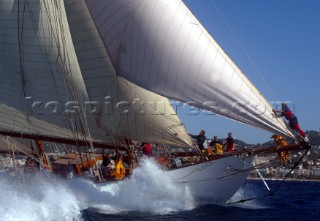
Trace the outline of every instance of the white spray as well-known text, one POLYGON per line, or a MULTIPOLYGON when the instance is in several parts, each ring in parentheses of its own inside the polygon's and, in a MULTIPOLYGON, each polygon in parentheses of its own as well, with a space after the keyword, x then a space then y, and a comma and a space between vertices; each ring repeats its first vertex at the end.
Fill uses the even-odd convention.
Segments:
POLYGON ((76 179, 64 180, 53 177, 35 176, 31 179, 20 180, 1 176, 0 179, 0 221, 5 220, 7 221, 20 220, 26 221, 31 220, 35 221, 42 220, 81 220, 81 211, 90 207, 95 208, 104 213, 120 213, 124 211, 136 211, 161 214, 177 211, 189 210, 195 207, 193 199, 188 189, 173 182, 155 163, 150 160, 144 160, 140 168, 136 169, 131 179, 118 182, 111 184, 100 185, 98 186, 92 182, 81 179, 76 179))

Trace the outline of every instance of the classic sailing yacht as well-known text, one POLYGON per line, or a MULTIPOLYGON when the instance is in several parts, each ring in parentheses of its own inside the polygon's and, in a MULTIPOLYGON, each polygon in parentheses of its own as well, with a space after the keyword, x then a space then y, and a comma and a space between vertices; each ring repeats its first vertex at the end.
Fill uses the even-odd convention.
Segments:
MULTIPOLYGON (((246 124, 288 137, 295 137, 281 119, 274 117, 271 106, 206 31, 181 0, 22 0, 7 0, 0 3, 0 74, 1 93, 0 126, 1 134, 9 136, 86 146, 108 148, 124 145, 124 140, 130 140, 182 147, 193 147, 192 142, 186 130, 171 106, 168 98, 184 102, 192 101, 195 106, 246 124)), ((168 172, 177 182, 190 188, 193 194, 200 197, 207 197, 218 202, 225 202, 235 193, 245 180, 254 159, 254 155, 244 154, 240 155, 230 154, 215 160, 194 164, 187 164, 168 172)))

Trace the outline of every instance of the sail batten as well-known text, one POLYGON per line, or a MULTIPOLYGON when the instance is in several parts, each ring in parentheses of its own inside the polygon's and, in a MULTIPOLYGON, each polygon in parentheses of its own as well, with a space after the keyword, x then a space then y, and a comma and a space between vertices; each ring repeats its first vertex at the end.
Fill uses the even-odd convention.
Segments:
POLYGON ((205 104, 209 102, 214 103, 215 113, 234 120, 275 133, 293 137, 292 133, 282 120, 274 117, 271 106, 261 94, 208 33, 196 18, 191 13, 181 0, 144 1, 140 0, 119 0, 115 1, 109 0, 103 1, 92 0, 85 1, 100 36, 113 64, 116 68, 117 74, 142 87, 167 97, 187 103, 193 101, 193 105, 203 109, 213 111, 205 104))

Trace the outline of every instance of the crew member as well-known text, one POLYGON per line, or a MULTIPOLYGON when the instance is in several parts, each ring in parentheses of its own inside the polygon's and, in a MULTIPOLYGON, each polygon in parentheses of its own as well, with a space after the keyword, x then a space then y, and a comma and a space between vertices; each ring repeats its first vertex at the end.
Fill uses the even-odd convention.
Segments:
MULTIPOLYGON (((285 139, 283 139, 285 138, 279 135, 275 134, 270 137, 273 138, 277 145, 278 149, 282 149, 280 148, 283 147, 287 145, 287 143, 285 139)), ((284 164, 288 161, 290 157, 290 153, 287 151, 282 151, 278 152, 278 154, 280 158, 281 163, 284 164)))
POLYGON ((285 117, 286 121, 287 119, 289 123, 289 126, 293 129, 298 131, 302 137, 307 139, 305 135, 305 132, 300 128, 297 117, 295 116, 287 105, 286 103, 282 103, 282 108, 281 110, 277 110, 273 109, 273 111, 277 117, 285 117))
POLYGON ((224 146, 226 146, 226 150, 227 152, 231 152, 235 150, 235 145, 234 140, 232 136, 232 133, 230 132, 229 131, 228 136, 225 142, 224 141, 224 146))
POLYGON ((218 136, 214 136, 213 140, 211 141, 209 145, 210 147, 214 147, 215 149, 215 153, 219 154, 223 153, 223 147, 222 143, 218 138, 218 136))
POLYGON ((199 133, 199 135, 194 135, 188 134, 194 139, 196 139, 196 143, 198 147, 201 151, 201 152, 205 149, 203 143, 204 145, 204 143, 206 140, 205 131, 203 130, 202 129, 199 133))

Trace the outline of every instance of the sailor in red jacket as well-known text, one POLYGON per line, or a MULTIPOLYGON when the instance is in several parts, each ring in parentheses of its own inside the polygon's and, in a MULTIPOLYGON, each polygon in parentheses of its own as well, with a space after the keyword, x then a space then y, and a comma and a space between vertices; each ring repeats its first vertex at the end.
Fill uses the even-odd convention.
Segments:
POLYGON ((299 132, 301 136, 305 138, 305 133, 300 127, 298 123, 297 117, 295 116, 287 105, 286 103, 282 103, 282 109, 277 111, 278 110, 273 109, 273 111, 276 115, 276 116, 280 117, 284 116, 287 121, 288 119, 289 125, 292 129, 299 131, 297 132, 299 132), (280 113, 280 115, 277 115, 277 113, 280 113))
POLYGON ((151 157, 152 155, 152 148, 150 143, 145 143, 143 142, 140 147, 142 148, 142 153, 148 157, 151 157))

